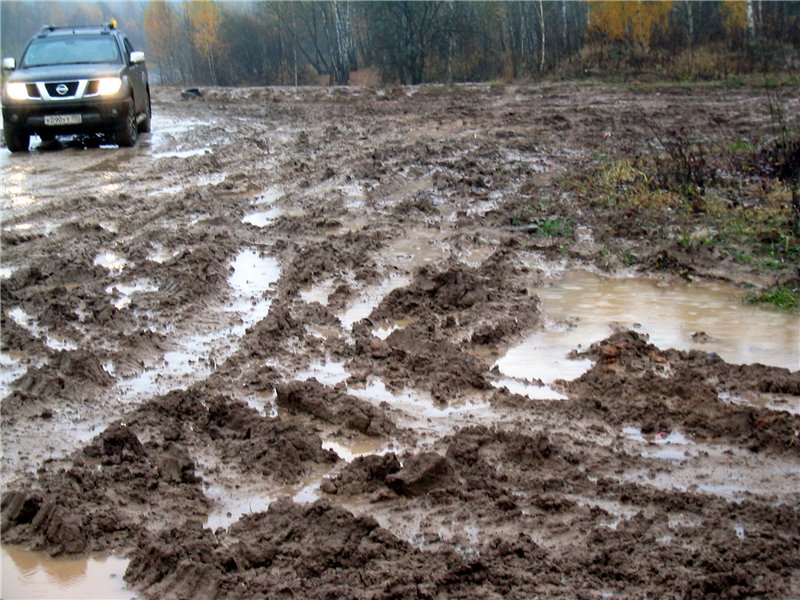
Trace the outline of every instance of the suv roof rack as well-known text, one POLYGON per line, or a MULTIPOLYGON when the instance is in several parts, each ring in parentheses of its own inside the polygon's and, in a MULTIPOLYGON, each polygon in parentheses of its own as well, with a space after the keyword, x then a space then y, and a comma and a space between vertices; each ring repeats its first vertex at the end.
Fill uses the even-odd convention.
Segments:
POLYGON ((38 35, 38 37, 45 37, 50 34, 56 32, 70 32, 74 33, 83 32, 96 32, 99 28, 99 32, 108 34, 113 30, 117 30, 117 23, 115 19, 111 19, 109 23, 104 23, 98 26, 88 26, 84 25, 80 26, 56 26, 51 24, 42 26, 38 35))

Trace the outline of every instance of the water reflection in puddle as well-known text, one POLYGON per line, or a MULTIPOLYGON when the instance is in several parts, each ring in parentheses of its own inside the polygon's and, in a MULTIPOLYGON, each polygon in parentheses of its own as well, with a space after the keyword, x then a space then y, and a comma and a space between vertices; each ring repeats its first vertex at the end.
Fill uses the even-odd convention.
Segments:
POLYGON ((271 205, 283 196, 283 192, 281 188, 277 187, 272 187, 267 189, 254 200, 254 204, 259 205, 265 205, 263 204, 271 205))
POLYGON ((205 488, 204 493, 212 501, 214 508, 209 514, 205 523, 205 527, 215 530, 220 527, 226 528, 240 519, 245 515, 266 511, 273 502, 280 498, 289 497, 298 504, 306 504, 316 502, 320 497, 320 488, 324 475, 317 474, 303 480, 298 484, 261 490, 240 488, 233 489, 220 485, 211 485, 205 488))
POLYGON ((148 196, 169 195, 175 194, 181 192, 186 187, 182 184, 177 184, 170 186, 151 191, 148 194, 148 196))
POLYGON ((226 173, 212 173, 198 176, 197 181, 197 186, 208 186, 217 185, 225 181, 227 176, 226 173))
POLYGON ((736 364, 761 363, 795 370, 800 368, 800 331, 796 314, 742 303, 740 289, 719 283, 696 283, 674 282, 667 285, 648 279, 615 279, 605 278, 583 271, 572 271, 551 286, 536 291, 542 302, 542 312, 549 322, 544 331, 536 332, 521 344, 509 350, 496 364, 504 375, 519 379, 540 379, 546 383, 561 379, 570 380, 580 376, 593 364, 587 360, 568 360, 570 350, 586 347, 609 336, 616 327, 633 328, 650 336, 650 342, 661 348, 692 349, 718 353, 725 361, 736 364), (705 336, 693 336, 702 331, 705 336))
POLYGON ((120 557, 112 556, 101 558, 52 558, 44 553, 27 551, 15 546, 3 545, 2 550, 2 596, 5 600, 28 599, 96 599, 100 600, 125 599, 136 597, 136 593, 125 589, 123 577, 129 561, 120 557))
POLYGON ((511 393, 525 396, 534 400, 563 400, 567 397, 547 385, 538 385, 517 379, 507 378, 503 378, 490 383, 497 388, 507 388, 511 393))
POLYGON ((335 279, 328 279, 307 290, 300 290, 300 296, 303 301, 307 303, 316 302, 327 307, 330 294, 334 291, 336 284, 335 279))
POLYGON ((688 446, 693 446, 694 442, 685 437, 681 432, 673 431, 668 433, 662 432, 645 436, 640 429, 632 427, 623 428, 623 433, 627 439, 647 445, 639 454, 644 458, 651 458, 665 460, 682 461, 697 455, 690 451, 688 446))
POLYGON ((45 345, 54 350, 75 350, 79 347, 75 343, 65 340, 56 339, 45 333, 31 316, 22 307, 15 307, 7 312, 8 315, 16 324, 25 329, 34 337, 39 338, 43 341, 45 345))
POLYGON ((350 375, 343 362, 329 361, 325 363, 318 362, 311 364, 307 369, 297 374, 295 378, 300 381, 305 381, 313 378, 325 385, 332 387, 347 380, 350 375))
POLYGON ((357 440, 341 441, 327 440, 322 443, 322 448, 332 450, 344 460, 349 463, 358 457, 370 455, 374 455, 381 456, 390 452, 397 451, 394 444, 375 438, 366 438, 357 440))
POLYGON ((158 152, 153 153, 153 158, 190 158, 190 157, 203 155, 211 152, 211 148, 207 146, 206 147, 190 149, 158 152))
POLYGON ((354 324, 362 319, 367 318, 383 299, 387 295, 394 290, 408 285, 410 281, 406 276, 394 276, 387 279, 381 284, 377 286, 371 287, 361 293, 358 301, 350 306, 339 318, 343 326, 347 329, 351 329, 354 324))
POLYGON ((245 399, 249 407, 258 411, 261 416, 266 417, 273 418, 278 416, 278 409, 276 400, 277 396, 275 390, 270 391, 272 392, 257 392, 252 394, 245 399))
POLYGON ((159 245, 156 245, 151 253, 148 253, 147 260, 161 264, 166 262, 177 256, 181 252, 177 251, 169 251, 159 245))
POLYGON ((161 362, 133 378, 119 382, 124 396, 149 395, 164 393, 177 387, 181 387, 208 375, 216 364, 229 356, 236 349, 236 342, 248 328, 267 316, 272 301, 264 295, 279 278, 280 269, 276 259, 251 250, 244 250, 231 263, 232 272, 228 280, 232 293, 230 303, 216 310, 217 316, 212 315, 210 320, 218 324, 219 328, 202 334, 196 334, 180 339, 176 344, 177 348, 165 354, 161 362), (228 319, 219 319, 219 313, 232 317, 228 319))
POLYGON ((442 230, 430 228, 410 230, 390 244, 386 251, 387 256, 392 258, 396 265, 405 268, 409 266, 420 267, 429 264, 437 264, 447 260, 452 257, 472 267, 477 267, 487 259, 496 249, 490 246, 473 246, 462 247, 448 239, 452 234, 442 230))
POLYGON ((117 309, 122 310, 130 305, 134 294, 158 292, 159 287, 149 280, 142 279, 128 284, 117 284, 106 287, 105 292, 115 297, 112 303, 117 309))
POLYGON ((9 389, 12 383, 27 372, 28 367, 19 360, 24 357, 17 353, 10 353, 2 352, 0 355, 0 390, 4 396, 9 389))
MULTIPOLYGON (((402 410, 414 419, 437 420, 449 422, 452 417, 465 417, 490 414, 492 410, 489 402, 438 405, 429 394, 417 390, 411 391, 393 392, 388 389, 383 381, 379 379, 372 379, 363 389, 353 388, 348 389, 348 393, 368 401, 377 406, 384 402, 393 408, 402 410)), ((426 428, 423 424, 422 429, 426 428)))
POLYGON ((246 224, 250 224, 260 228, 266 227, 273 223, 283 212, 279 207, 272 207, 267 210, 253 212, 246 215, 242 218, 242 222, 246 224))
POLYGON ((780 411, 784 411, 796 415, 800 415, 800 402, 798 402, 797 397, 792 395, 746 392, 739 394, 732 394, 728 392, 721 392, 718 396, 719 400, 727 404, 747 406, 760 406, 771 410, 780 411))
POLYGON ((126 260, 118 255, 110 251, 106 251, 97 255, 92 263, 97 266, 101 266, 113 272, 121 272, 127 264, 126 260))

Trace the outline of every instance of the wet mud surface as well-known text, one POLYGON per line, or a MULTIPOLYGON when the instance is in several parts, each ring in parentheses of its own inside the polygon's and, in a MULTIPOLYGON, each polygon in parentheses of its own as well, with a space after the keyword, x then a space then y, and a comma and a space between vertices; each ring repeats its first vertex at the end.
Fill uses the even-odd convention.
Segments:
POLYGON ((178 90, 156 90, 152 133, 134 149, 62 147, 0 157, 4 185, 2 237, 2 542, 65 556, 126 555, 125 585, 141 598, 386 597, 408 598, 797 597, 800 593, 800 386, 797 315, 742 307, 742 328, 760 353, 725 354, 724 332, 711 325, 662 342, 658 313, 614 316, 581 341, 552 342, 582 327, 579 286, 574 310, 551 311, 548 297, 577 270, 603 278, 638 277, 674 291, 689 271, 698 285, 715 282, 735 298, 739 284, 759 279, 752 269, 681 248, 630 227, 629 217, 578 203, 562 183, 564 174, 581 170, 594 154, 642 144, 649 133, 636 117, 644 112, 666 124, 712 125, 720 114, 743 130, 762 128, 770 119, 760 98, 746 89, 633 94, 618 88, 470 86, 447 88, 209 90, 202 99, 182 101, 178 90), (574 234, 550 238, 517 221, 522 206, 541 206, 540 221, 569 217, 578 224, 574 234), (641 259, 635 273, 603 250, 613 244, 635 249, 641 259))

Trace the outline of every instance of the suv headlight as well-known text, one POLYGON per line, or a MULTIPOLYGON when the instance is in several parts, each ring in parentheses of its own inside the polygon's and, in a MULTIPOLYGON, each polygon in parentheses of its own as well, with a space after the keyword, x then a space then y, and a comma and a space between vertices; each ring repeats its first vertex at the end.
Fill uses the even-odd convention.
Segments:
POLYGON ((122 85, 122 79, 118 77, 106 77, 99 80, 97 91, 98 95, 104 96, 107 95, 112 95, 118 92, 122 85))
POLYGON ((24 100, 28 98, 27 88, 25 83, 19 82, 9 82, 6 87, 6 93, 8 97, 14 100, 24 100))

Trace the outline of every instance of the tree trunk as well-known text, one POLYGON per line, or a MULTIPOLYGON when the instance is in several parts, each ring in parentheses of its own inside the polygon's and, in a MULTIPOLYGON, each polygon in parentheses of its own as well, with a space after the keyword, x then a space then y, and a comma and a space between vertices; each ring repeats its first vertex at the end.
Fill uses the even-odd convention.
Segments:
POLYGON ((543 5, 543 0, 539 0, 539 9, 541 32, 541 53, 539 71, 544 73, 545 63, 545 27, 543 5))

